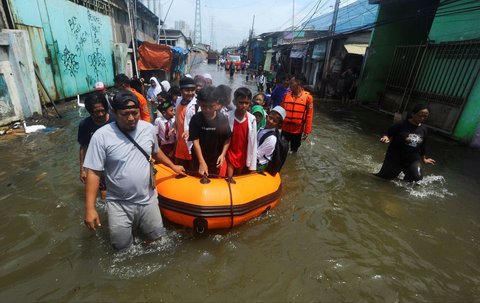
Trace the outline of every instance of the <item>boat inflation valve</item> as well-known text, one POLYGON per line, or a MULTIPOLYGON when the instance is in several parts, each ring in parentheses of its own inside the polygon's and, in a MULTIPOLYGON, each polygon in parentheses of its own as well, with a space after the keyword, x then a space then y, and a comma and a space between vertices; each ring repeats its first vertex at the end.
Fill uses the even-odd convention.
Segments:
POLYGON ((208 228, 208 222, 204 218, 198 217, 194 219, 193 224, 194 230, 199 234, 203 234, 208 228))

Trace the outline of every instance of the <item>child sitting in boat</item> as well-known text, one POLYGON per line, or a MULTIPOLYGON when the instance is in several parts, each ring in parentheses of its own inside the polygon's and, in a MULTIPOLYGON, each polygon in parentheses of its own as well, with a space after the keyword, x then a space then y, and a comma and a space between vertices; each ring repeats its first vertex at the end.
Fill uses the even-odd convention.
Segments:
POLYGON ((257 162, 257 172, 261 172, 266 170, 269 163, 272 159, 272 156, 275 150, 277 141, 277 136, 275 134, 281 127, 283 121, 286 115, 286 111, 280 106, 276 106, 271 110, 266 119, 266 124, 265 128, 261 128, 258 132, 257 137, 258 141, 257 162))
POLYGON ((194 168, 197 169, 200 176, 212 174, 218 175, 220 169, 224 162, 226 154, 230 144, 231 131, 228 125, 228 120, 224 115, 217 112, 219 104, 218 99, 215 98, 213 92, 216 87, 208 86, 199 91, 197 97, 197 101, 200 107, 201 111, 197 112, 192 118, 189 125, 189 141, 193 141, 193 148, 192 155, 194 168))
POLYGON ((228 165, 227 170, 227 176, 230 180, 233 175, 238 175, 244 173, 246 167, 251 171, 256 171, 257 140, 257 125, 255 116, 248 112, 250 105, 252 94, 248 88, 244 87, 239 87, 234 93, 234 104, 236 108, 228 114, 229 125, 232 132, 232 137, 229 149, 227 153, 227 161, 228 165))
POLYGON ((168 102, 172 100, 167 100, 162 103, 158 105, 157 110, 161 113, 154 123, 157 133, 158 141, 161 149, 173 162, 174 158, 174 150, 176 139, 175 129, 174 127, 175 119, 175 115, 173 103, 168 102))

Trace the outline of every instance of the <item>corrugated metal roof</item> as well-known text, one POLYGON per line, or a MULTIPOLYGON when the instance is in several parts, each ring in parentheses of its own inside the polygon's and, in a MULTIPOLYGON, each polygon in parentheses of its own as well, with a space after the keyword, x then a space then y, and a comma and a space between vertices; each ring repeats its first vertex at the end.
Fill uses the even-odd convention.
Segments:
MULTIPOLYGON (((374 23, 377 19, 378 5, 372 5, 368 3, 368 0, 359 0, 345 6, 339 8, 335 33, 341 33, 356 29, 374 23)), ((313 28, 316 30, 328 30, 331 25, 333 16, 333 10, 331 13, 324 14, 309 21, 303 25, 307 28, 313 28)))

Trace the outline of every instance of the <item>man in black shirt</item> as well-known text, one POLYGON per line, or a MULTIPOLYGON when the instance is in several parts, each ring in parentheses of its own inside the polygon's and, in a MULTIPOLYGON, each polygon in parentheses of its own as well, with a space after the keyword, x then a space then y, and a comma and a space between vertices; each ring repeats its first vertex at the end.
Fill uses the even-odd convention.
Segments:
MULTIPOLYGON (((90 116, 82 120, 79 125, 77 139, 80 145, 79 155, 80 169, 80 181, 85 184, 86 176, 86 171, 83 167, 84 160, 90 140, 97 129, 115 120, 110 115, 108 102, 104 95, 99 92, 88 94, 85 101, 85 109, 89 112, 90 116)), ((105 199, 106 195, 106 190, 103 182, 102 181, 100 187, 102 199, 105 199)))

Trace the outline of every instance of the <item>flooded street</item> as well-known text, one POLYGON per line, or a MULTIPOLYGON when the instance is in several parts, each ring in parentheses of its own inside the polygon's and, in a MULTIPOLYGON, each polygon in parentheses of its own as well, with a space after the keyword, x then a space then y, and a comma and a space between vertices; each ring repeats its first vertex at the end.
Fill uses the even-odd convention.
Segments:
MULTIPOLYGON (((168 224, 168 237, 149 247, 137 246, 122 254, 111 251, 106 226, 94 234, 83 225, 84 191, 79 180, 77 130, 78 122, 88 114, 71 104, 71 110, 64 114, 65 126, 52 132, 33 134, 0 140, 0 205, 3 218, 1 222, 0 291, 1 302, 45 301, 50 302, 252 302, 474 302, 480 300, 480 153, 439 136, 431 135, 426 154, 435 159, 438 165, 425 167, 426 176, 419 187, 396 181, 384 181, 370 174, 380 168, 387 145, 380 143, 379 138, 392 122, 392 118, 358 106, 343 106, 337 100, 323 101, 316 100, 313 133, 295 155, 290 155, 282 171, 283 193, 280 204, 268 214, 233 229, 197 237, 190 231, 168 224)), ((213 65, 200 65, 189 73, 211 72, 214 85, 226 84, 235 89, 245 84, 245 75, 238 73, 230 81, 226 72, 213 65)), ((105 221, 105 211, 99 202, 100 216, 105 221)), ((251 80, 248 87, 256 92, 251 80)))

